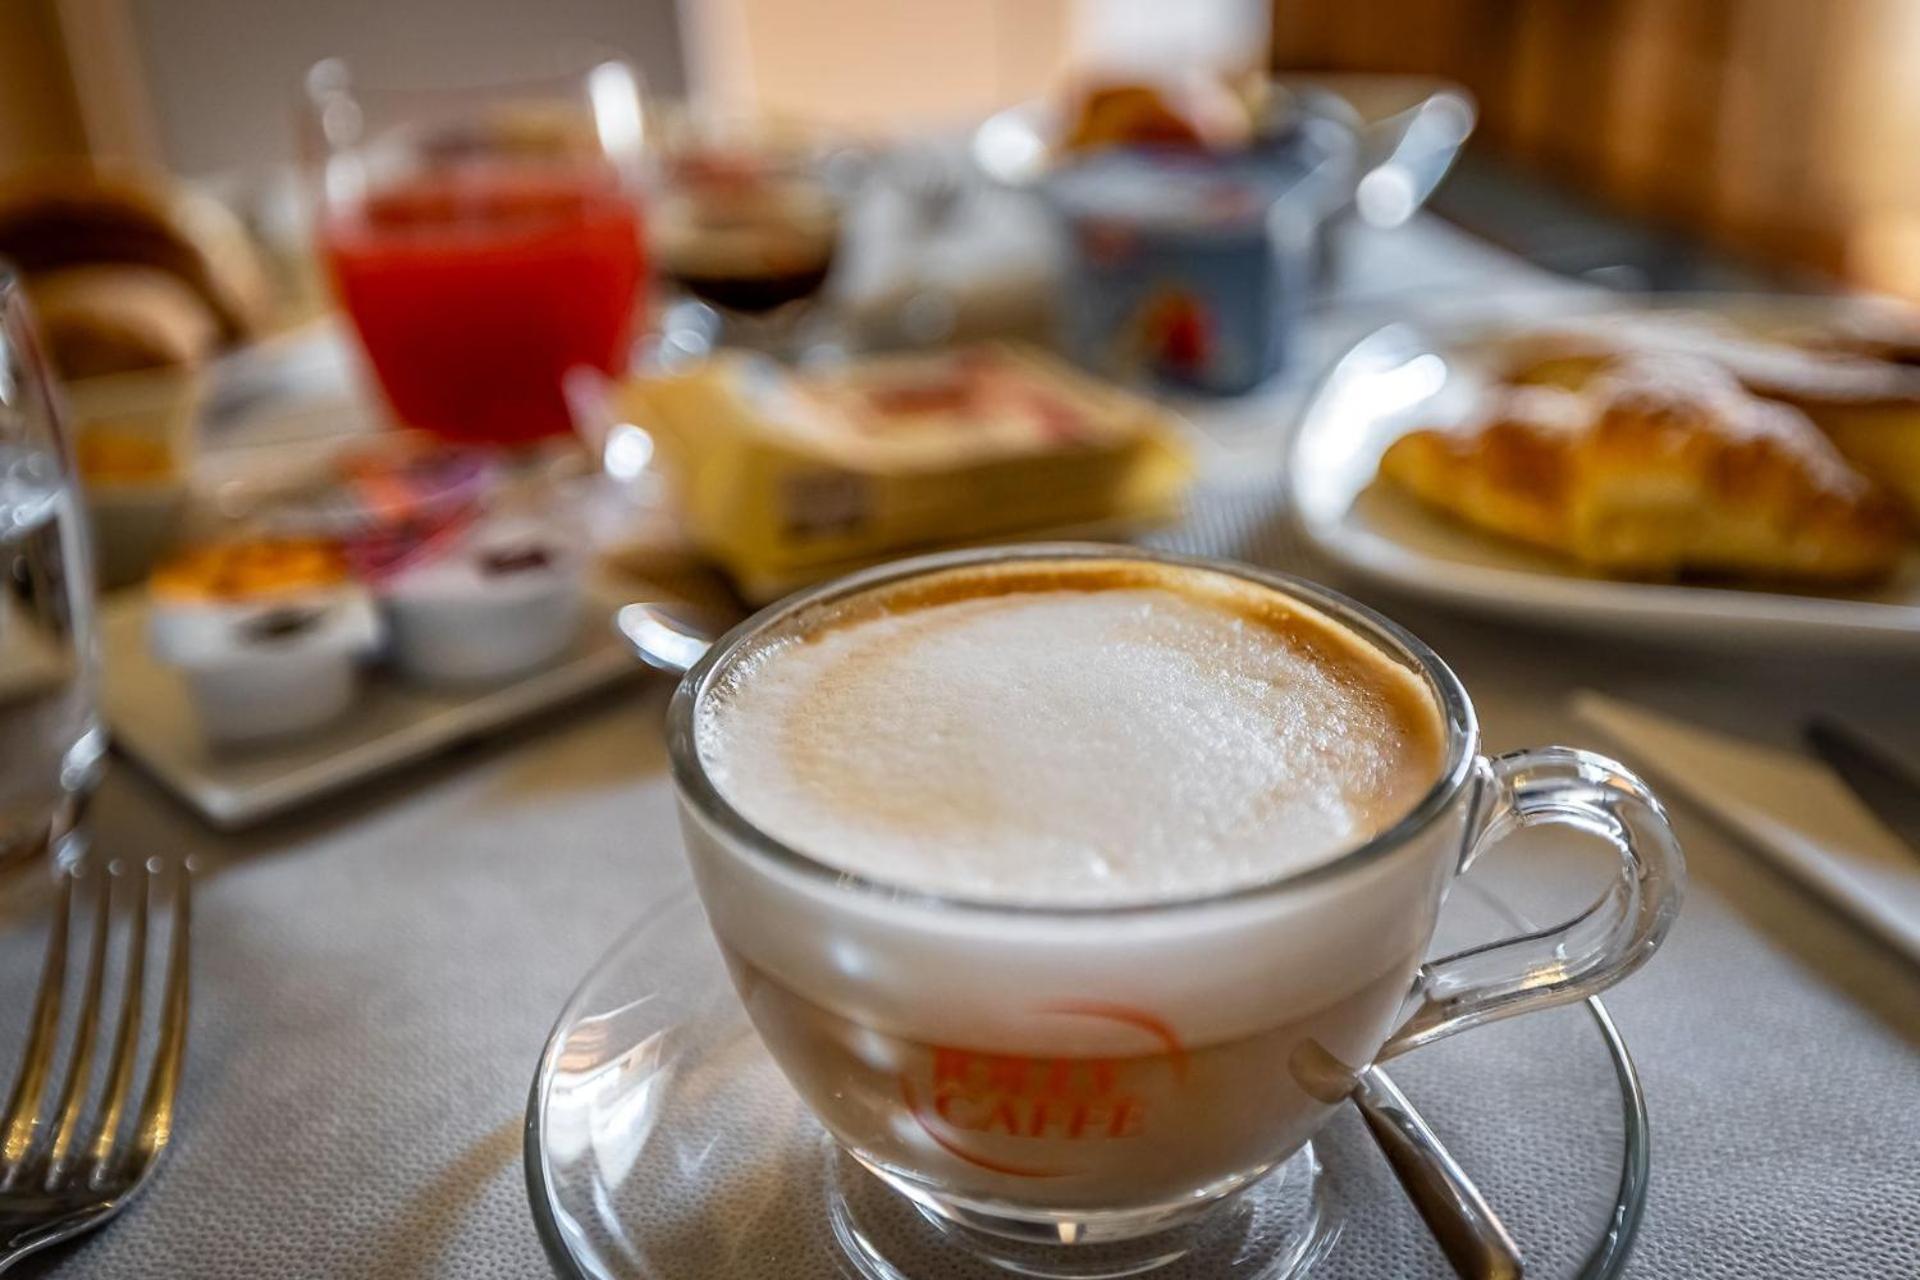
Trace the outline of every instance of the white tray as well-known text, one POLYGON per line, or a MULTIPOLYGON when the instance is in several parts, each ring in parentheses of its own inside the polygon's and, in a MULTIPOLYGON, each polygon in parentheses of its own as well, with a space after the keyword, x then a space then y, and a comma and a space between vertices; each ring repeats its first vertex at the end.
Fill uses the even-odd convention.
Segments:
POLYGON ((572 651, 553 664, 513 681, 478 688, 434 688, 405 683, 383 669, 369 670, 354 706, 335 725, 280 743, 247 744, 229 749, 210 748, 199 732, 184 684, 176 672, 152 658, 147 641, 148 602, 139 592, 105 603, 100 628, 104 663, 103 708, 117 748, 218 828, 237 829, 645 672, 610 626, 614 609, 639 595, 641 588, 606 582, 593 585, 581 634, 572 651))
MULTIPOLYGON (((1291 510, 1306 539, 1335 566, 1380 587, 1480 614, 1643 639, 1912 652, 1920 631, 1920 554, 1910 553, 1891 581, 1869 592, 1820 595, 1730 587, 1622 582, 1582 574, 1563 562, 1440 517, 1376 477, 1378 461, 1390 442, 1411 429, 1456 416, 1471 406, 1488 379, 1474 342, 1440 343, 1409 327, 1395 325, 1372 334, 1340 361, 1306 411, 1291 442, 1287 474, 1291 510)), ((1780 306, 1800 313, 1823 303, 1781 301, 1780 306)))

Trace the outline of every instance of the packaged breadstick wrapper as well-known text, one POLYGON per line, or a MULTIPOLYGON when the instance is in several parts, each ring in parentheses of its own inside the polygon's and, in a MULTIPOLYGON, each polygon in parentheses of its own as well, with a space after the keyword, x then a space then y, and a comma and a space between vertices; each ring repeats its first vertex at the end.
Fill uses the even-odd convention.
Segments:
POLYGON ((1010 344, 991 344, 863 360, 820 370, 793 371, 752 355, 725 355, 687 371, 634 378, 623 388, 622 409, 652 436, 691 539, 752 599, 766 599, 867 563, 942 545, 1036 536, 1111 535, 1158 522, 1176 514, 1191 477, 1191 462, 1172 415, 1144 398, 1097 381, 1039 350, 1010 344))

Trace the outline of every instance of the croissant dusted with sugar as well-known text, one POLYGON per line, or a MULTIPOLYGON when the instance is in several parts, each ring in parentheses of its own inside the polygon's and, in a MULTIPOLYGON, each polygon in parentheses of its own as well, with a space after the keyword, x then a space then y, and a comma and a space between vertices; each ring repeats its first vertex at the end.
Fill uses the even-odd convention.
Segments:
POLYGON ((1623 362, 1662 352, 1681 354, 1719 364, 1755 395, 1789 404, 1805 413, 1852 464, 1904 500, 1910 517, 1920 518, 1920 366, 1920 325, 1899 330, 1890 319, 1872 339, 1814 330, 1791 342, 1755 336, 1708 315, 1678 314, 1599 317, 1524 334, 1507 345, 1506 381, 1578 389, 1623 362))
POLYGON ((1697 574, 1838 584, 1871 580, 1890 573, 1902 553, 1907 529, 1899 507, 1882 489, 1854 470, 1801 411, 1750 395, 1723 366, 1697 357, 1648 355, 1618 359, 1593 372, 1580 392, 1544 385, 1499 388, 1484 416, 1460 429, 1416 431, 1394 443, 1382 460, 1381 473, 1429 505, 1476 526, 1568 556, 1593 570, 1614 576, 1658 579, 1697 574))

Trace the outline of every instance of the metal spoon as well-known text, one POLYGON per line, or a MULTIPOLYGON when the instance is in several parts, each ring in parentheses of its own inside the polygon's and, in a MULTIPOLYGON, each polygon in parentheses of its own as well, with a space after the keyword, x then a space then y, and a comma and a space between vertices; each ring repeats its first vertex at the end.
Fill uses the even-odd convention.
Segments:
POLYGON ((1466 1280, 1519 1280, 1525 1269, 1516 1242, 1461 1166, 1398 1086, 1379 1067, 1369 1066, 1356 1071, 1310 1039, 1295 1049, 1289 1060, 1290 1073, 1306 1092, 1327 1103, 1351 1100, 1408 1197, 1458 1276, 1466 1280))
MULTIPOLYGON (((1525 1268, 1516 1242, 1473 1182, 1406 1096, 1381 1069, 1370 1066, 1356 1071, 1310 1040, 1296 1050, 1289 1065, 1293 1076, 1307 1092, 1325 1102, 1352 1101, 1401 1185, 1455 1271, 1464 1280, 1520 1280, 1525 1268)), ((714 642, 711 630, 680 616, 667 606, 635 602, 618 610, 614 624, 646 664, 670 673, 684 674, 714 642)))
POLYGON ((1521 1280, 1524 1264, 1515 1240, 1469 1177, 1401 1090, 1379 1069, 1372 1066, 1363 1071, 1350 1097, 1403 1188, 1458 1275, 1469 1280, 1521 1280))

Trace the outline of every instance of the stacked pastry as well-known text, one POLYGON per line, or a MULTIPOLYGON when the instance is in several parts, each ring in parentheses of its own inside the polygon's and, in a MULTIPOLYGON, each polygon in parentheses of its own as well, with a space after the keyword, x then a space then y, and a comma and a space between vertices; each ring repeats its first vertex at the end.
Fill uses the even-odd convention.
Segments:
POLYGON ((1855 465, 1901 495, 1911 509, 1920 513, 1920 366, 1920 322, 1904 312, 1863 310, 1845 314, 1832 325, 1794 329, 1775 337, 1758 336, 1692 312, 1660 316, 1618 316, 1547 329, 1515 339, 1510 348, 1506 374, 1510 381, 1578 386, 1597 372, 1654 351, 1690 354, 1722 366, 1752 394, 1792 405, 1807 415, 1855 465))
POLYGON ((52 358, 62 375, 72 378, 194 363, 224 344, 249 338, 263 323, 269 300, 267 276, 253 244, 234 215, 216 201, 192 190, 124 174, 62 171, 23 178, 0 189, 0 253, 23 271, 52 358))
POLYGON ((1660 580, 1692 575, 1844 585, 1883 579, 1899 564, 1920 511, 1920 371, 1887 358, 1889 331, 1880 329, 1849 348, 1839 328, 1803 335, 1804 345, 1754 337, 1699 318, 1633 316, 1528 333, 1506 345, 1499 380, 1476 418, 1450 428, 1417 431, 1394 443, 1382 460, 1381 473, 1430 505, 1474 525, 1563 554, 1596 573, 1660 580))
POLYGON ((103 584, 114 587, 140 578, 167 541, 183 510, 205 364, 220 348, 253 337, 264 323, 270 300, 269 279, 255 247, 237 217, 211 197, 165 181, 112 172, 61 170, 26 176, 0 185, 0 255, 20 269, 53 367, 65 382, 76 451, 93 518, 98 566, 103 584))

